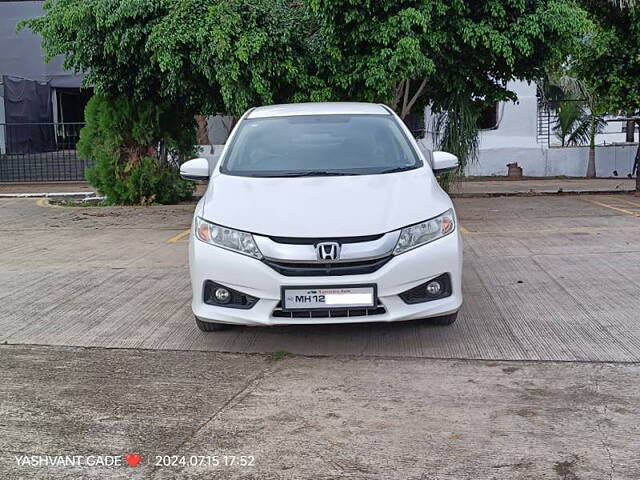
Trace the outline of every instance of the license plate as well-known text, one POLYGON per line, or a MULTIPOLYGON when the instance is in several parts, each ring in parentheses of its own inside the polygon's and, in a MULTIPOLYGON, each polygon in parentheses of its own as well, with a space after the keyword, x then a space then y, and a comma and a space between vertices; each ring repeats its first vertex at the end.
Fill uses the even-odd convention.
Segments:
POLYGON ((361 286, 353 287, 349 286, 339 287, 283 287, 282 292, 282 306, 284 310, 309 309, 329 309, 363 307, 373 307, 375 304, 375 286, 361 286))

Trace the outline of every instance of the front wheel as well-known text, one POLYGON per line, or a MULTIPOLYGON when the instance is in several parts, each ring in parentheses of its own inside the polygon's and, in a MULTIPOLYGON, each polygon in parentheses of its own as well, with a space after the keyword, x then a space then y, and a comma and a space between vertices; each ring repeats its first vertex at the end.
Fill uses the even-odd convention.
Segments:
POLYGON ((436 317, 429 318, 425 319, 426 322, 432 325, 447 326, 453 324, 456 320, 459 312, 455 312, 455 313, 447 315, 436 317))
POLYGON ((203 321, 195 317, 196 324, 201 331, 206 332, 213 332, 226 330, 231 327, 227 324, 208 322, 203 321))

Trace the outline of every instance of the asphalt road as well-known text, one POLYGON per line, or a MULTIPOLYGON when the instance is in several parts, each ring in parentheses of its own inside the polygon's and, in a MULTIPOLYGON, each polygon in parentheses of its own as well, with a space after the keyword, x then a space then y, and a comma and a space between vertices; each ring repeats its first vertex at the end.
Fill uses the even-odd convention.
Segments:
POLYGON ((588 480, 640 479, 639 365, 640 349, 640 198, 622 195, 463 199, 455 200, 465 240, 464 306, 457 324, 447 328, 415 323, 318 327, 240 328, 208 335, 196 329, 190 312, 185 237, 193 206, 134 208, 51 208, 33 199, 0 200, 0 372, 0 478, 108 478, 395 479, 448 480, 531 479, 588 480), (20 464, 20 458, 45 455, 113 455, 121 459, 140 453, 138 467, 40 466, 20 464), (197 467, 155 464, 170 457, 204 457, 206 463, 197 467), (223 464, 240 455, 254 459, 251 466, 223 464))

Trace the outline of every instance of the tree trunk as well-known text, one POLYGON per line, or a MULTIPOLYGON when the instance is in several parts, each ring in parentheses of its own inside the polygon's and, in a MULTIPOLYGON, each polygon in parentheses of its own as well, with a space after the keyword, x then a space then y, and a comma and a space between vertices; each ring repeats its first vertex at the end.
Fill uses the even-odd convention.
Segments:
POLYGON ((635 133, 635 120, 627 120, 626 123, 626 142, 630 143, 634 143, 635 133))
POLYGON ((595 149, 596 123, 596 117, 592 113, 590 124, 590 140, 586 178, 596 178, 595 149))
POLYGON ((197 145, 210 145, 210 141, 208 135, 208 123, 205 117, 200 115, 196 115, 195 117, 197 124, 197 145))

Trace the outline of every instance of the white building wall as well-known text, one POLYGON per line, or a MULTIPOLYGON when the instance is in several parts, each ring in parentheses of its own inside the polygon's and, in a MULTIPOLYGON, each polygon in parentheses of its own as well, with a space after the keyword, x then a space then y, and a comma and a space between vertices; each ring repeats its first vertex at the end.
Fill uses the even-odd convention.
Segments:
POLYGON ((487 130, 481 130, 479 138, 479 149, 484 150, 506 149, 514 147, 526 149, 531 148, 539 148, 536 138, 537 120, 537 106, 536 85, 518 81, 509 84, 509 88, 517 94, 518 102, 501 102, 498 108, 498 128, 487 130))
MULTIPOLYGON (((535 177, 554 176, 582 177, 586 175, 589 147, 582 147, 520 148, 515 147, 480 150, 478 159, 472 164, 467 166, 466 175, 471 176, 505 176, 507 172, 506 163, 517 162, 523 169, 523 175, 535 177)), ((596 146, 596 173, 598 177, 624 177, 631 173, 637 145, 630 144, 626 145, 604 145, 596 146)))
MULTIPOLYGON (((585 177, 588 158, 588 147, 559 147, 559 141, 551 131, 550 139, 550 148, 546 138, 538 142, 537 135, 537 107, 536 84, 519 81, 509 83, 509 88, 518 95, 518 102, 502 102, 498 109, 498 124, 496 128, 480 131, 478 159, 467 166, 465 174, 469 176, 504 176, 508 173, 506 164, 516 162, 522 167, 524 176, 554 176, 585 177)), ((625 134, 621 132, 622 124, 618 122, 610 122, 605 129, 605 133, 596 137, 596 176, 604 177, 625 176, 631 172, 637 144, 625 144, 625 134)), ((427 131, 432 123, 430 113, 427 108, 425 115, 427 131)), ((432 144, 430 132, 424 141, 427 145, 432 144)))

